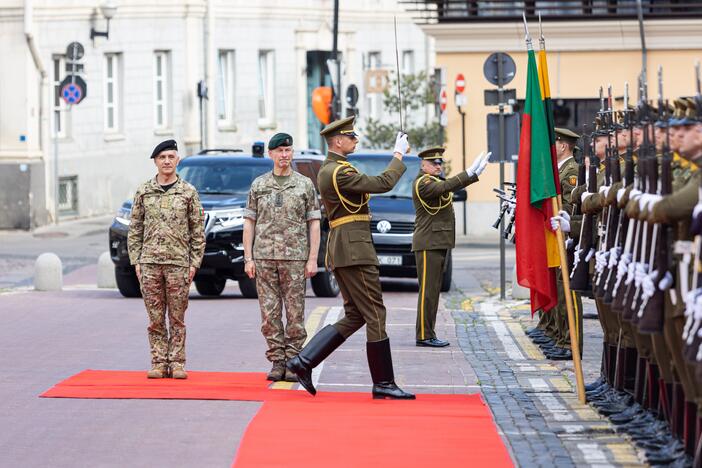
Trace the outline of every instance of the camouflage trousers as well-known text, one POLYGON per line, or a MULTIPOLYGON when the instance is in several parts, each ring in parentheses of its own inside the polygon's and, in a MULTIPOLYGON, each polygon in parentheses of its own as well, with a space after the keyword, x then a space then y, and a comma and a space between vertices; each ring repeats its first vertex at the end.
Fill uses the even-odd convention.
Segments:
POLYGON ((300 351, 307 337, 304 322, 306 282, 304 271, 306 261, 264 260, 255 260, 256 274, 256 286, 260 305, 262 325, 261 331, 267 343, 266 357, 270 362, 281 361, 295 357, 300 351), (286 312, 286 324, 283 326, 282 315, 283 304, 286 312))
POLYGON ((188 303, 190 283, 189 278, 189 268, 171 265, 151 264, 141 264, 141 289, 149 319, 148 334, 152 360, 152 365, 162 367, 172 363, 185 364, 185 346, 186 330, 184 319, 188 303), (168 314, 168 329, 166 325, 166 314, 168 314))

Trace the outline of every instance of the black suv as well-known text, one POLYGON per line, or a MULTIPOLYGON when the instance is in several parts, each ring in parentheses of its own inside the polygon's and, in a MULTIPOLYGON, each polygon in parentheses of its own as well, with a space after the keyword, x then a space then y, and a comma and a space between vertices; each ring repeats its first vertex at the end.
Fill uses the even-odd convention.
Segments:
MULTIPOLYGON (((380 276, 417 278, 415 257, 411 249, 415 217, 415 212, 412 201, 412 192, 414 188, 414 181, 419 171, 420 159, 415 156, 404 156, 403 161, 408 168, 398 183, 392 190, 386 193, 372 195, 369 204, 371 219, 370 226, 374 244, 380 265, 380 276)), ((387 166, 393 156, 387 152, 373 152, 366 150, 362 150, 349 156, 348 160, 362 172, 371 175, 377 175, 387 166)), ((452 275, 452 259, 450 251, 443 269, 441 292, 450 290, 452 275)), ((460 190, 454 194, 454 201, 466 201, 466 190, 460 190)))
MULTIPOLYGON (((227 279, 237 280, 243 297, 253 298, 257 296, 255 284, 244 272, 243 252, 243 210, 246 204, 250 185, 256 177, 272 169, 272 160, 266 157, 244 154, 237 150, 203 150, 199 154, 185 158, 177 165, 179 175, 197 188, 205 214, 206 247, 202 264, 194 279, 196 289, 201 295, 214 296, 222 293, 227 279)), ((115 268, 117 287, 124 297, 140 297, 140 290, 134 267, 130 264, 127 249, 127 237, 132 200, 123 203, 109 230, 109 242, 110 252, 115 268)), ((339 289, 333 274, 324 269, 325 248, 329 226, 323 211, 318 273, 310 280, 314 293, 321 297, 333 297, 338 295, 339 289)), ((314 151, 305 151, 294 154, 293 165, 295 170, 308 177, 317 185, 317 174, 325 157, 314 151)))

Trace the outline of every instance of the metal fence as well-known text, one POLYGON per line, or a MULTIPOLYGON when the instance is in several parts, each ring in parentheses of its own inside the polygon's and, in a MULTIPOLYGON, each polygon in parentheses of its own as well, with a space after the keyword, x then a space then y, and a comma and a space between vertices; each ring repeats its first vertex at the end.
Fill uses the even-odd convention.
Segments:
MULTIPOLYGON (((572 21, 577 20, 620 20, 637 18, 637 0, 531 0, 519 1, 497 0, 489 1, 467 0, 400 0, 406 10, 412 13, 416 22, 426 24, 437 23, 485 22, 508 21, 520 21, 524 12, 528 19, 535 19, 540 13, 544 20, 572 21)), ((702 0, 689 1, 677 0, 641 0, 644 19, 685 18, 702 18, 702 0)))

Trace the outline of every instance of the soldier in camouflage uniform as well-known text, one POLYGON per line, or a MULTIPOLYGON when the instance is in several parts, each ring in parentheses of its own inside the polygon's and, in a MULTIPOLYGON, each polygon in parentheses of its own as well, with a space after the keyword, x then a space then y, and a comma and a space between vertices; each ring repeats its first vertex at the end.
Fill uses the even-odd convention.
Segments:
POLYGON ((186 329, 184 319, 187 307, 190 284, 203 258, 205 246, 203 212, 196 189, 178 176, 175 171, 179 160, 176 141, 168 140, 156 146, 151 156, 158 170, 156 177, 144 183, 137 189, 134 199, 128 236, 128 248, 131 264, 135 266, 149 318, 148 334, 152 360, 152 368, 146 375, 150 378, 164 378, 170 374, 173 378, 185 379, 185 345, 186 329), (166 326, 166 313, 169 321, 168 330, 166 326))
POLYGON ((321 212, 313 183, 309 178, 292 170, 293 140, 289 134, 278 133, 269 141, 269 155, 274 162, 274 170, 260 176, 253 181, 249 194, 245 217, 244 234, 245 270, 250 279, 255 277, 261 312, 262 322, 261 330, 268 346, 266 357, 273 365, 267 379, 273 381, 296 381, 295 374, 285 369, 285 362, 299 353, 306 338, 304 314, 306 280, 317 272, 317 257, 319 248, 321 212), (283 326, 282 315, 283 302, 286 310, 286 327, 283 326))

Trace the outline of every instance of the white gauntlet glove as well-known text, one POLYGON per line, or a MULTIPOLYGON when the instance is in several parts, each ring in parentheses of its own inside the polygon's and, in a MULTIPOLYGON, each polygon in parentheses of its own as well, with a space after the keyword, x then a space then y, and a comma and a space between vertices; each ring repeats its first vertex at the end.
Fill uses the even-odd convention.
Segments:
POLYGON ((396 138, 395 146, 393 152, 403 155, 407 154, 409 152, 409 148, 408 135, 399 131, 396 138))
POLYGON ((561 210, 557 216, 550 218, 551 228, 554 232, 558 230, 559 224, 560 222, 560 227, 561 231, 566 232, 564 233, 570 232, 571 228, 570 223, 570 216, 565 211, 561 210))
POLYGON ((479 154, 471 165, 466 171, 469 176, 479 176, 485 169, 488 163, 489 158, 492 152, 485 153, 484 151, 479 154))

